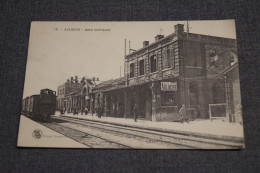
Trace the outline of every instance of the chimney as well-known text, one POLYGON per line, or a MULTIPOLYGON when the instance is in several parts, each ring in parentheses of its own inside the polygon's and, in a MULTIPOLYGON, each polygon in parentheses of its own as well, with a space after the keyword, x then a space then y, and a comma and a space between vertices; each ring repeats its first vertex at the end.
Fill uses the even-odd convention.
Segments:
POLYGON ((184 32, 184 25, 182 24, 178 24, 174 26, 175 32, 175 34, 180 35, 178 34, 183 34, 184 32))
POLYGON ((165 37, 163 36, 165 35, 158 35, 155 37, 155 41, 157 41, 165 37))
POLYGON ((149 41, 143 41, 143 47, 145 47, 149 45, 149 41))

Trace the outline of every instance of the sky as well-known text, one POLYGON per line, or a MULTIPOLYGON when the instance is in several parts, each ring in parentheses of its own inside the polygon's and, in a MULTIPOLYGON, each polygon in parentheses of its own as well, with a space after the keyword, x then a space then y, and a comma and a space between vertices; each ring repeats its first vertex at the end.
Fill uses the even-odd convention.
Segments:
MULTIPOLYGON (((121 68, 121 77, 124 73, 124 63, 125 39, 127 39, 127 54, 129 51, 129 40, 132 49, 137 50, 141 48, 143 41, 148 41, 153 44, 156 35, 161 34, 166 36, 174 32, 174 25, 179 24, 184 24, 186 29, 187 21, 163 21, 158 22, 32 22, 31 26, 26 71, 24 93, 23 98, 35 94, 39 94, 40 90, 44 88, 55 90, 68 79, 77 75, 80 79, 82 76, 97 77, 103 81, 120 78, 120 66, 121 68), (103 29, 107 31, 101 31, 97 29, 103 29)), ((220 20, 218 21, 189 21, 190 33, 195 33, 236 39, 235 20, 220 20)))

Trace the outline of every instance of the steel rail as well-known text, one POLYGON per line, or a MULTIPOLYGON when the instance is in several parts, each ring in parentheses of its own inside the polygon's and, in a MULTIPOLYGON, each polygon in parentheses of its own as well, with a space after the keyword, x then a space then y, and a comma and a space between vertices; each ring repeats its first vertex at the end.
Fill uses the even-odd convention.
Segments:
MULTIPOLYGON (((221 141, 213 139, 207 139, 196 137, 191 137, 194 139, 188 139, 190 138, 186 136, 188 135, 184 135, 171 133, 171 135, 175 135, 173 136, 167 135, 162 132, 156 132, 158 131, 153 132, 145 130, 139 130, 135 129, 132 127, 123 127, 117 126, 113 124, 105 124, 101 122, 94 122, 90 120, 85 119, 81 119, 70 117, 61 117, 65 119, 77 120, 81 122, 87 122, 93 124, 105 126, 107 127, 120 129, 132 131, 154 135, 166 137, 180 140, 184 140, 194 142, 198 142, 207 144, 218 145, 234 148, 238 148, 238 147, 242 146, 242 144, 233 142, 225 141, 221 141), (228 143, 234 143, 232 144, 226 144, 228 143), (226 142, 224 143, 219 143, 221 142, 226 142), (198 140, 201 139, 203 140, 198 140), (204 141, 207 140, 209 141, 204 141), (161 134, 158 134, 159 133, 161 134)), ((60 117, 54 117, 57 118, 62 118, 60 117)), ((132 135, 134 134, 129 134, 132 135)), ((167 142, 169 141, 164 141, 167 142)), ((83 125, 85 125, 84 123, 83 125)))
MULTIPOLYGON (((143 131, 129 128, 118 127, 114 126, 114 127, 109 125, 105 125, 101 123, 99 123, 88 121, 88 123, 92 124, 92 126, 88 124, 84 124, 85 120, 81 120, 70 117, 55 117, 55 118, 69 121, 70 122, 78 124, 92 128, 100 129, 116 133, 126 134, 131 136, 135 136, 140 138, 151 139, 151 138, 146 136, 134 134, 133 133, 118 131, 118 129, 120 129, 126 131, 134 131, 145 134, 146 135, 148 134, 161 137, 163 136, 169 138, 170 138, 173 140, 184 140, 195 144, 188 145, 186 144, 182 144, 178 142, 167 141, 158 139, 153 139, 156 141, 164 143, 176 145, 183 146, 190 148, 197 149, 203 149, 203 147, 197 147, 193 145, 195 145, 202 142, 203 143, 209 144, 214 146, 218 146, 222 144, 202 141, 196 140, 184 139, 179 137, 175 137, 167 135, 150 132, 143 131), (100 127, 99 125, 105 126, 108 127, 108 128, 100 127), (109 128, 113 128, 111 129, 107 129, 109 128)), ((234 147, 238 147, 236 146, 235 146, 223 144, 223 145, 231 148, 234 147)))

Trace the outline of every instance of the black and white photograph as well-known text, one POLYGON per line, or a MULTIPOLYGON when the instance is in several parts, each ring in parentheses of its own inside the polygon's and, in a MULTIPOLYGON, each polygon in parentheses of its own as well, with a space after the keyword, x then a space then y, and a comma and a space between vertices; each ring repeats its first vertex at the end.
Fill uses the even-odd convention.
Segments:
POLYGON ((22 147, 74 148, 129 149, 236 149, 245 148, 238 60, 235 20, 202 20, 198 21, 101 22, 32 22, 31 26, 24 88, 17 146, 22 147))

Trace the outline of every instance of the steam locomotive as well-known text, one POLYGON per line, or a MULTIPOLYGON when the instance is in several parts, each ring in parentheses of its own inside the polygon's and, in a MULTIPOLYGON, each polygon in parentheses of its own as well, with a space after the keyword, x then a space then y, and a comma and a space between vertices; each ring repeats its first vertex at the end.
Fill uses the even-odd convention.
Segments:
POLYGON ((33 95, 25 98, 22 102, 22 114, 24 114, 28 116, 38 117, 44 119, 49 119, 50 117, 50 116, 55 114, 56 104, 56 91, 53 91, 49 89, 42 89, 39 95, 33 95))

